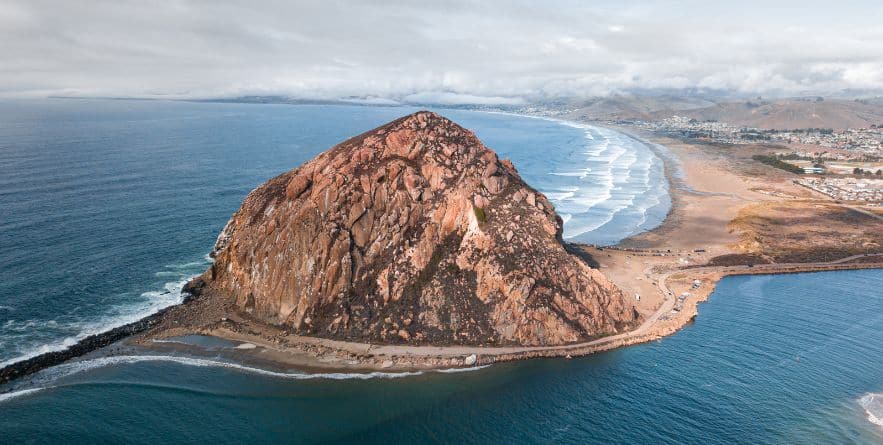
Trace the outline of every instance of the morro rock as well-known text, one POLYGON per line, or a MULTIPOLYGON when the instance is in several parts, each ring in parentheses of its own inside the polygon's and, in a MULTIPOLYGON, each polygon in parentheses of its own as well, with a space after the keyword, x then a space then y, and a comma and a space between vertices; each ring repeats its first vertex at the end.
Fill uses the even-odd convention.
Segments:
POLYGON ((547 198, 522 182, 512 163, 483 146, 473 133, 436 114, 419 111, 337 145, 298 168, 271 179, 251 192, 220 234, 213 253, 216 262, 203 276, 209 297, 229 299, 241 313, 262 322, 283 326, 302 335, 369 342, 425 344, 557 345, 581 341, 634 328, 640 317, 619 289, 581 259, 567 252, 561 239, 562 223, 547 198))

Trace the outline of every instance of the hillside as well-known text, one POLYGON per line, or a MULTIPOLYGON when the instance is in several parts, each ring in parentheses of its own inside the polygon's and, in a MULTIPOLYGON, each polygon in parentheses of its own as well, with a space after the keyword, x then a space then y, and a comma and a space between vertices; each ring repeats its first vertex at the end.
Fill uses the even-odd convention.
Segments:
POLYGON ((216 263, 199 281, 208 295, 261 322, 284 327, 302 335, 380 343, 557 345, 623 332, 636 326, 640 319, 629 300, 598 271, 567 251, 561 239, 562 223, 549 200, 523 182, 512 164, 482 145, 471 132, 438 115, 420 111, 337 145, 303 166, 272 179, 251 192, 220 235, 213 254, 216 263))

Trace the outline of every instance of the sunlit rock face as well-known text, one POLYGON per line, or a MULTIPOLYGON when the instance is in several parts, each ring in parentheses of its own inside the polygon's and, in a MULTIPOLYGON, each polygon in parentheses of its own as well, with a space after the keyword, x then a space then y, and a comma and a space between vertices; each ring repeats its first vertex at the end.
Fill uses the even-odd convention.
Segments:
POLYGON ((217 262, 204 276, 216 298, 231 298, 239 310, 267 323, 285 325, 295 332, 312 336, 384 343, 506 345, 550 345, 565 344, 620 332, 635 327, 640 318, 623 294, 598 271, 566 251, 561 239, 562 223, 547 198, 523 182, 511 162, 500 159, 469 131, 436 114, 419 111, 337 145, 298 168, 270 180, 250 193, 221 233, 213 254, 217 262))

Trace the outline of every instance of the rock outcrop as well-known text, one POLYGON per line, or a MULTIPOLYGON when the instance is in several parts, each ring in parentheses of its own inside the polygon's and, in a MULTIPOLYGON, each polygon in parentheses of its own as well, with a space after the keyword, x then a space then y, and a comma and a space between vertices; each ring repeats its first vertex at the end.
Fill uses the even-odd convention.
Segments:
POLYGON ((251 192, 220 234, 213 253, 215 264, 202 276, 213 298, 229 298, 240 311, 266 323, 283 325, 300 334, 368 342, 426 344, 558 345, 614 334, 635 327, 640 317, 622 293, 598 271, 567 251, 561 239, 562 223, 547 198, 524 183, 509 160, 501 160, 469 131, 436 114, 420 111, 341 143, 298 168, 270 180, 251 192))

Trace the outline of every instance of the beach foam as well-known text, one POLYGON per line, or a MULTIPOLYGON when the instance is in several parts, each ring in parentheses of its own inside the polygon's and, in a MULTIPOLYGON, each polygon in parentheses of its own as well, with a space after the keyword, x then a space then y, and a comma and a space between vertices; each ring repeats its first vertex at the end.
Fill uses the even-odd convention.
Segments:
POLYGON ((454 368, 442 369, 434 370, 434 372, 445 373, 454 373, 469 372, 476 371, 490 367, 492 365, 481 365, 477 366, 462 368, 454 368))
POLYGON ((341 380, 352 379, 397 378, 420 375, 424 373, 419 371, 411 372, 381 372, 359 373, 309 373, 272 371, 229 362, 199 358, 176 356, 152 355, 131 355, 129 356, 116 356, 99 358, 66 364, 58 366, 56 372, 62 372, 65 376, 103 367, 148 362, 170 362, 188 366, 225 368, 237 371, 262 375, 272 377, 300 380, 322 379, 341 380))
POLYGON ((40 391, 48 388, 41 387, 36 388, 32 388, 14 391, 9 392, 5 393, 0 393, 0 403, 22 396, 40 391))
POLYGON ((358 373, 359 372, 346 373, 342 372, 320 373, 286 372, 272 371, 231 362, 201 358, 166 355, 126 355, 124 356, 113 356, 69 362, 44 370, 30 378, 30 384, 36 386, 12 391, 0 394, 0 402, 42 390, 65 385, 52 385, 58 380, 66 377, 100 368, 149 362, 169 362, 186 366, 224 368, 238 372, 249 373, 274 378, 297 380, 351 380, 392 379, 423 375, 428 372, 445 374, 478 371, 491 365, 476 366, 464 368, 452 368, 422 371, 383 372, 379 371, 358 373))
POLYGON ((661 160, 647 142, 615 130, 543 116, 526 116, 502 112, 493 112, 549 121, 564 126, 581 130, 583 138, 581 147, 574 147, 567 143, 557 148, 554 156, 531 168, 531 158, 527 159, 528 168, 523 170, 532 185, 548 197, 564 221, 563 238, 575 241, 605 244, 613 244, 624 238, 652 228, 661 223, 668 210, 660 208, 669 190, 661 160))
POLYGON ((350 380, 393 379, 423 375, 427 372, 447 374, 478 371, 491 366, 486 365, 463 368, 452 368, 427 371, 386 372, 350 373, 318 373, 276 372, 229 362, 197 358, 173 356, 145 356, 134 355, 124 356, 105 357, 89 360, 66 363, 43 371, 31 380, 31 385, 46 385, 13 390, 5 393, 0 393, 0 403, 45 390, 65 386, 49 384, 61 378, 99 368, 148 362, 171 362, 186 366, 226 368, 238 372, 251 373, 273 378, 297 380, 350 380))
POLYGON ((169 270, 157 272, 156 276, 173 276, 177 280, 164 283, 161 290, 142 292, 139 300, 112 308, 108 313, 96 320, 69 322, 60 322, 56 320, 48 320, 34 319, 22 321, 8 320, 2 327, 5 332, 28 333, 32 328, 47 326, 52 327, 64 332, 76 332, 76 334, 37 346, 13 358, 0 362, 0 368, 47 353, 66 350, 86 338, 139 320, 163 309, 183 302, 183 286, 211 263, 207 261, 200 261, 181 264, 173 264, 166 266, 169 270))
POLYGON ((879 426, 883 427, 883 394, 879 393, 869 393, 862 396, 858 401, 859 405, 864 409, 869 421, 879 426))

